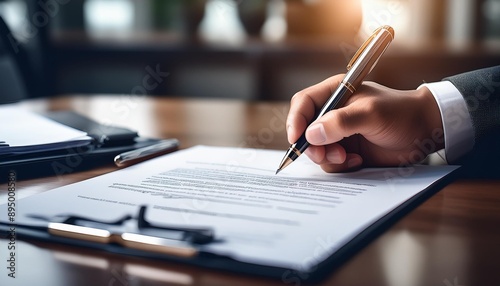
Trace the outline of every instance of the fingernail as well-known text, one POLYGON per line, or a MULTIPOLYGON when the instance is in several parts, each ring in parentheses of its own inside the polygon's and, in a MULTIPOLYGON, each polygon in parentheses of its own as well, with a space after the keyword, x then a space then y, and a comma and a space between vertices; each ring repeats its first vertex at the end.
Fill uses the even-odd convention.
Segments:
POLYGON ((338 150, 335 150, 328 152, 326 155, 327 160, 331 163, 338 164, 342 163, 344 162, 340 162, 339 157, 340 159, 340 152, 338 150))
POLYGON ((350 168, 356 167, 360 165, 362 164, 360 163, 362 163, 360 158, 358 157, 357 157, 350 159, 347 163, 347 167, 350 168))
POLYGON ((307 137, 309 141, 309 143, 314 144, 318 144, 322 143, 326 141, 326 134, 322 123, 316 123, 309 127, 307 131, 308 132, 307 137))

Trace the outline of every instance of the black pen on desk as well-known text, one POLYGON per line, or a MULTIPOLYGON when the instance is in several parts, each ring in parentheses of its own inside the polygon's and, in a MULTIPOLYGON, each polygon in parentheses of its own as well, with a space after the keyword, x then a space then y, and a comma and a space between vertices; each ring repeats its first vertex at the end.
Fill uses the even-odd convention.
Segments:
POLYGON ((138 163, 161 155, 169 153, 178 149, 179 145, 179 141, 176 139, 167 139, 152 145, 122 153, 116 156, 114 159, 115 164, 119 167, 123 167, 138 163))
MULTIPOLYGON (((376 64, 383 53, 394 38, 394 31, 392 27, 386 25, 377 29, 364 43, 358 50, 349 63, 347 67, 348 71, 344 78, 317 115, 314 121, 321 117, 329 111, 344 105, 347 100, 355 91, 376 64)), ((276 175, 300 156, 307 148, 311 144, 306 140, 305 131, 300 138, 289 147, 276 172, 276 175)))

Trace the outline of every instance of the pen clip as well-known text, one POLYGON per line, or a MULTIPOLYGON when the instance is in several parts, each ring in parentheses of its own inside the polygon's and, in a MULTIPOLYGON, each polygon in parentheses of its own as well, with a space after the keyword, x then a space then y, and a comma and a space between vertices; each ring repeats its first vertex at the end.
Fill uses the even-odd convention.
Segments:
POLYGON ((385 25, 380 27, 375 30, 372 34, 360 47, 354 55, 350 61, 347 66, 347 70, 350 70, 354 64, 363 52, 367 47, 374 39, 379 32, 383 29, 384 29, 388 30, 390 34, 394 37, 394 33, 393 29, 389 26, 385 25))
POLYGON ((360 47, 354 55, 350 61, 347 66, 347 70, 350 70, 356 61, 366 48, 371 42, 375 37, 378 32, 383 28, 381 27, 380 27, 376 29, 372 34, 360 47))

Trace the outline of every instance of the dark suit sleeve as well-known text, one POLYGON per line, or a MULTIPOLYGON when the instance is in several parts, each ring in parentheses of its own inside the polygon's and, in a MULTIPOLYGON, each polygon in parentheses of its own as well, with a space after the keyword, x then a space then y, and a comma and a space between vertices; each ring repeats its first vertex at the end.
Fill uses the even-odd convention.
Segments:
POLYGON ((480 169, 493 168, 500 174, 500 66, 496 66, 465 73, 449 77, 444 79, 449 81, 460 91, 466 102, 473 124, 475 144, 472 152, 465 158, 465 162, 476 167, 483 167, 480 169))

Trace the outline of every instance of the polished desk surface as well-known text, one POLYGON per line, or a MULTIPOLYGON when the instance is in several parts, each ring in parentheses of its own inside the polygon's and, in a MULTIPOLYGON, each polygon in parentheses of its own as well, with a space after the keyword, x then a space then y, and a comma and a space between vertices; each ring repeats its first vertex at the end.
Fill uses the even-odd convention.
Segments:
MULTIPOLYGON (((323 281, 322 285, 495 285, 500 285, 500 180, 457 179, 404 216, 339 266, 323 281)), ((100 122, 125 126, 139 131, 141 135, 162 138, 174 137, 180 139, 182 149, 200 144, 208 145, 282 149, 287 148, 284 123, 288 108, 287 102, 246 102, 234 100, 211 100, 167 98, 150 98, 135 96, 95 96, 91 97, 71 97, 28 101, 25 105, 36 111, 70 109, 86 115, 100 122)), ((210 270, 191 266, 125 256, 76 247, 31 241, 17 241, 17 278, 0 277, 1 285, 238 285, 301 285, 300 281, 283 281, 210 270)), ((115 170, 110 164, 101 168, 59 177, 49 177, 17 182, 17 199, 115 170)), ((6 202, 5 186, 0 192, 0 202, 6 202)), ((0 265, 4 268, 6 263, 2 257, 0 265)), ((0 255, 5 258, 6 252, 2 248, 0 255)))

